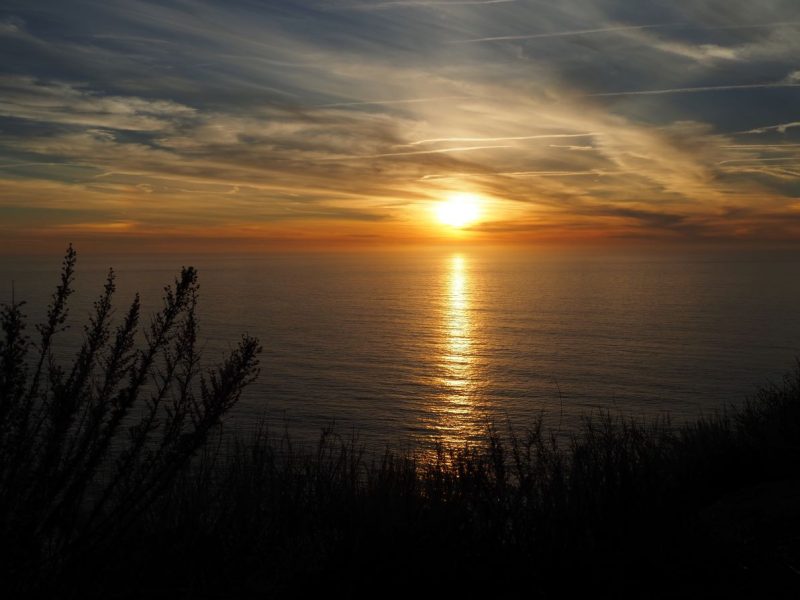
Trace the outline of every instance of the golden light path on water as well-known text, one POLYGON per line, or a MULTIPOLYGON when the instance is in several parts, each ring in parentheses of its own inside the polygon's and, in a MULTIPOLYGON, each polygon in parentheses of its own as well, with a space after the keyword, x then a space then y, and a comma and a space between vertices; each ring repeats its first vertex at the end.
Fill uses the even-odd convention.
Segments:
POLYGON ((462 446, 479 435, 482 429, 482 423, 477 406, 477 366, 475 362, 475 332, 476 326, 471 308, 472 295, 468 260, 461 254, 450 256, 448 267, 445 271, 446 283, 443 287, 442 336, 440 364, 442 369, 441 384, 444 392, 434 407, 436 437, 446 445, 462 446))

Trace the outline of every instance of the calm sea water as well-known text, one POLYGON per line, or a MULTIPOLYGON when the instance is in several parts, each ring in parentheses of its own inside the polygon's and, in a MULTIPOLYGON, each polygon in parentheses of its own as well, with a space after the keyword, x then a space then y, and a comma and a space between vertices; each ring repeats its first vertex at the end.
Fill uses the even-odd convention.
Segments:
MULTIPOLYGON (((367 444, 426 445, 437 439, 460 443, 480 435, 488 421, 523 427, 543 411, 548 421, 569 430, 585 415, 602 408, 635 416, 651 416, 669 412, 677 423, 740 401, 769 380, 775 381, 792 368, 800 350, 800 254, 567 255, 514 252, 441 252, 426 253, 356 254, 278 254, 242 257, 195 257, 191 263, 199 268, 201 288, 200 314, 206 361, 218 360, 243 332, 258 336, 263 343, 262 374, 230 416, 229 427, 246 429, 261 418, 307 442, 317 438, 321 428, 335 421, 340 432, 356 431, 367 444)), ((105 269, 113 264, 119 275, 118 310, 139 290, 148 311, 159 307, 161 291, 186 260, 166 257, 88 257, 80 257, 71 331, 63 336, 58 352, 66 358, 73 350, 84 318, 101 287, 105 269)), ((39 318, 56 283, 59 260, 36 258, 0 259, 3 302, 14 279, 17 296, 28 299, 28 315, 39 318)))

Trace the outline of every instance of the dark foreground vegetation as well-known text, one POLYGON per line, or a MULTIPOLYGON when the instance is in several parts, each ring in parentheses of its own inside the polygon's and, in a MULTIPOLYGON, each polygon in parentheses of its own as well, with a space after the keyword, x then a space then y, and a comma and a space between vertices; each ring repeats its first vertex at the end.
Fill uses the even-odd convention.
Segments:
POLYGON ((329 597, 561 597, 577 591, 596 597, 797 597, 800 590, 800 369, 781 383, 767 387, 738 409, 677 427, 666 420, 644 423, 606 414, 594 415, 567 441, 535 422, 527 430, 487 430, 484 444, 466 448, 440 448, 433 455, 367 454, 357 441, 324 431, 316 449, 295 448, 287 435, 272 437, 264 430, 234 439, 222 437, 216 425, 257 371, 258 341, 245 337, 221 366, 203 374, 196 348, 196 273, 188 268, 165 293, 164 306, 137 340, 138 299, 112 329, 113 273, 85 331, 85 341, 72 366, 60 368, 52 357, 52 339, 65 322, 75 257, 70 250, 46 322, 27 338, 21 304, 6 305, 1 316, 0 367, 0 581, 5 597, 102 598, 278 598, 314 595, 329 597))

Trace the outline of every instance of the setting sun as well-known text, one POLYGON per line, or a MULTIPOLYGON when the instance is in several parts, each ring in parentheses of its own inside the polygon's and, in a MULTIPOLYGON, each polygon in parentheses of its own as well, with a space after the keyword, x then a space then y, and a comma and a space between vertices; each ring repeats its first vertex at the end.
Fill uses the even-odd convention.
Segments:
POLYGON ((480 202, 478 197, 472 194, 464 193, 452 194, 446 201, 439 203, 436 208, 436 214, 440 223, 453 227, 459 228, 473 223, 479 218, 480 212, 480 202))

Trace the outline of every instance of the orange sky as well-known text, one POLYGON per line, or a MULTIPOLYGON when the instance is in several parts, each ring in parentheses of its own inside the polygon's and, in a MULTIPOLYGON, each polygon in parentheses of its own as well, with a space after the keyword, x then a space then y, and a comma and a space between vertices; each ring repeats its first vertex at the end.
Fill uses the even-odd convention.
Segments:
POLYGON ((514 0, 499 2, 296 2, 259 4, 192 0, 153 4, 127 0, 107 6, 81 2, 12 3, 0 16, 0 49, 9 59, 0 76, 0 253, 54 252, 69 242, 101 251, 240 250, 394 247, 451 244, 771 244, 800 242, 800 90, 798 17, 793 3, 777 0, 758 3, 731 0, 721 12, 708 0, 676 6, 655 2, 569 0, 549 6, 514 0), (460 192, 479 197, 481 216, 458 231, 437 221, 435 205, 460 192))

